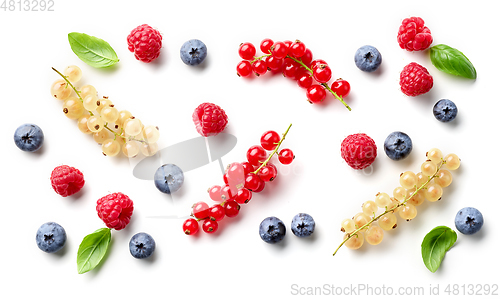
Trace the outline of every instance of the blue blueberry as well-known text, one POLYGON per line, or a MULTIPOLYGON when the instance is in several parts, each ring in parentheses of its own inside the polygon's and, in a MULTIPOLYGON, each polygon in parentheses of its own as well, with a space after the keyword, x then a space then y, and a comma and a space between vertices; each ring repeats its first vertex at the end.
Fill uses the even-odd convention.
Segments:
POLYGON ((49 253, 53 253, 58 251, 63 248, 66 242, 67 238, 66 232, 62 226, 54 222, 48 222, 42 225, 41 225, 36 234, 36 242, 39 248, 43 251, 49 253))
POLYGON ((457 229, 463 234, 468 235, 474 234, 480 230, 484 222, 482 214, 476 209, 472 207, 465 207, 460 210, 457 214, 455 220, 455 225, 457 229))
POLYGON ((44 140, 44 135, 40 127, 34 124, 23 124, 17 128, 14 134, 14 139, 16 146, 20 149, 24 151, 31 152, 37 151, 42 145, 44 140))
POLYGON ((180 50, 180 56, 182 60, 185 64, 194 66, 199 64, 203 62, 207 55, 207 48, 205 44, 201 41, 197 39, 191 39, 183 44, 180 50))
POLYGON ((308 214, 304 213, 300 213, 296 215, 295 215, 292 220, 291 227, 293 234, 298 237, 307 237, 311 235, 314 231, 315 227, 315 222, 313 218, 308 214))
POLYGON ((159 167, 156 172, 154 178, 155 185, 158 189, 160 191, 164 193, 170 194, 180 189, 184 181, 184 177, 183 172, 179 167, 173 164, 166 164, 159 167))
POLYGON ((449 122, 455 119, 457 115, 458 111, 457 107, 453 101, 446 99, 441 99, 434 105, 433 109, 433 113, 436 119, 442 122, 449 122))
POLYGON ((382 61, 382 57, 379 51, 374 47, 369 45, 365 45, 358 49, 355 54, 354 60, 357 67, 361 70, 367 72, 372 72, 378 69, 382 61))
POLYGON ((259 232, 261 239, 265 242, 270 244, 274 244, 282 241, 285 236, 286 232, 286 228, 283 222, 279 219, 275 217, 266 217, 261 223, 259 228, 259 232))
POLYGON ((147 258, 152 255, 155 250, 156 244, 153 238, 149 234, 141 232, 134 235, 131 239, 129 243, 129 249, 132 256, 138 259, 142 259, 147 258))
POLYGON ((396 161, 401 160, 407 157, 411 153, 412 149, 412 141, 410 137, 405 133, 399 131, 395 131, 388 135, 384 143, 384 149, 387 156, 391 159, 396 161))

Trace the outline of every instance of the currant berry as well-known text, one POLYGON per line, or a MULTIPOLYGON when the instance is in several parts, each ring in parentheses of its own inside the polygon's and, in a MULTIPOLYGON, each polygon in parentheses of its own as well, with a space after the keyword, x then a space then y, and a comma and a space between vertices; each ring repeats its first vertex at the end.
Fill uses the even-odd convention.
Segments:
POLYGON ((233 194, 229 185, 224 185, 221 189, 220 194, 222 200, 229 200, 233 198, 233 194))
POLYGON ((257 192, 263 183, 263 182, 258 175, 253 173, 249 173, 246 177, 244 187, 249 190, 253 192, 257 192))
POLYGON ((252 192, 249 190, 245 188, 241 188, 243 189, 239 189, 235 197, 234 196, 234 201, 235 201, 240 204, 246 204, 251 200, 252 196, 252 192))
POLYGON ((244 167, 241 163, 235 162, 228 167, 227 172, 226 170, 228 182, 235 186, 236 188, 240 187, 238 185, 243 184, 245 179, 245 171, 244 167))
MULTIPOLYGON (((355 250, 359 249, 363 245, 364 241, 364 237, 363 233, 359 232, 355 234, 355 235, 345 242, 345 246, 350 249, 355 250)), ((348 238, 349 238, 350 234, 348 233, 346 233, 344 237, 344 240, 348 238)))
POLYGON ((320 83, 324 83, 328 82, 331 78, 332 76, 332 72, 329 66, 325 64, 321 64, 314 68, 313 71, 313 76, 316 81, 320 83))
POLYGON ((213 221, 219 221, 223 219, 225 215, 224 207, 222 205, 218 204, 209 208, 208 213, 209 219, 213 221))
POLYGON ((209 219, 207 219, 203 222, 202 226, 202 230, 207 233, 215 233, 218 229, 218 223, 219 222, 215 221, 209 219))
POLYGON ((269 69, 273 71, 279 71, 281 70, 283 65, 284 59, 279 59, 273 56, 269 56, 264 60, 266 60, 266 64, 269 69))
POLYGON ((313 60, 313 55, 311 50, 307 48, 304 54, 300 59, 307 67, 310 67, 313 60))
POLYGON ((270 53, 270 49, 271 47, 274 43, 271 39, 267 38, 261 41, 260 48, 263 53, 266 54, 270 53))
POLYGON ((223 178, 223 180, 225 184, 229 184, 229 182, 227 173, 228 172, 224 173, 223 178))
POLYGON ((275 149, 280 140, 280 136, 277 132, 273 131, 266 131, 261 137, 260 141, 263 148, 269 151, 271 151, 275 149))
POLYGON ((216 202, 220 202, 224 200, 222 199, 221 194, 221 186, 215 185, 208 189, 209 196, 212 200, 216 202))
POLYGON ((238 52, 240 57, 243 59, 248 60, 252 60, 254 57, 256 53, 256 49, 254 45, 251 43, 247 43, 242 43, 239 48, 238 52))
POLYGON ((279 161, 283 164, 286 165, 292 163, 292 162, 295 158, 295 157, 292 150, 288 149, 283 149, 279 152, 278 157, 279 161))
POLYGON ((199 219, 203 219, 208 218, 209 206, 204 202, 199 202, 193 205, 192 215, 196 218, 199 219))
POLYGON ((244 172, 245 178, 247 174, 251 172, 255 171, 254 165, 253 167, 249 162, 245 162, 241 163, 241 164, 244 170, 244 172))
POLYGON ((314 69, 318 67, 320 65, 328 65, 325 60, 320 59, 316 59, 311 62, 310 68, 314 71, 314 69))
POLYGON ((238 76, 242 77, 246 77, 250 75, 252 72, 252 67, 249 61, 241 61, 237 66, 237 72, 238 76))
POLYGON ((276 168, 271 166, 265 165, 267 166, 262 167, 259 172, 258 175, 263 181, 267 182, 272 181, 276 178, 277 174, 276 168))
POLYGON ((313 78, 309 71, 304 70, 300 70, 296 76, 298 85, 303 88, 304 88, 308 89, 313 83, 313 78))
POLYGON ((264 75, 267 71, 267 66, 265 61, 261 60, 256 60, 252 65, 252 69, 256 76, 264 75))
POLYGON ((199 222, 194 219, 190 218, 186 220, 185 220, 183 224, 183 230, 186 235, 192 235, 196 233, 199 229, 199 222))
POLYGON ((331 88, 337 95, 343 98, 347 96, 349 94, 350 90, 350 85, 348 81, 342 79, 338 79, 332 83, 331 88))
POLYGON ((355 225, 354 220, 350 219, 344 219, 341 223, 341 231, 343 232, 350 233, 356 229, 355 225))
POLYGON ((288 50, 289 50, 291 46, 293 43, 293 42, 289 40, 286 40, 282 42, 287 46, 288 50))
POLYGON ((255 166, 259 166, 261 164, 265 161, 267 157, 267 153, 264 148, 258 145, 254 145, 249 148, 247 152, 247 159, 249 163, 255 166))
POLYGON ((296 78, 296 74, 300 67, 300 65, 291 59, 290 58, 286 58, 284 59, 283 74, 284 76, 291 79, 295 79, 296 78))
POLYGON ((283 42, 276 42, 270 49, 273 56, 278 59, 282 59, 286 57, 288 53, 288 46, 283 42))
POLYGON ((260 179, 260 183, 259 187, 255 190, 252 191, 258 193, 263 191, 265 187, 266 184, 265 183, 262 179, 258 178, 260 179))
POLYGON ((369 243, 371 245, 377 245, 381 243, 383 239, 383 230, 378 226, 374 225, 370 225, 370 226, 366 232, 365 234, 365 238, 368 244, 369 243))
POLYGON ((238 215, 240 210, 240 205, 236 202, 232 200, 230 201, 226 201, 224 205, 224 207, 225 215, 228 217, 234 217, 238 215))
POLYGON ((297 58, 298 58, 302 57, 305 53, 306 52, 306 48, 305 44, 298 40, 297 40, 290 46, 289 50, 289 53, 293 56, 297 58))
POLYGON ((322 85, 314 84, 307 89, 306 94, 308 100, 311 104, 315 103, 319 103, 323 101, 326 97, 326 92, 322 85))

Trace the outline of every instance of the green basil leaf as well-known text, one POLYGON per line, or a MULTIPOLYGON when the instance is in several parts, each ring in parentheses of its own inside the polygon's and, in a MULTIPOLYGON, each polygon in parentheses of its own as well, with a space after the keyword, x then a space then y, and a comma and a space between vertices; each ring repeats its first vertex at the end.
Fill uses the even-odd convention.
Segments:
POLYGON ((106 253, 111 239, 111 230, 108 228, 102 228, 97 230, 93 233, 85 236, 79 247, 77 257, 77 261, 78 273, 82 274, 91 270, 95 268, 100 262, 106 253))
POLYGON ((476 79, 477 76, 475 68, 469 60, 463 53, 456 49, 443 44, 439 44, 434 46, 430 48, 430 56, 432 64, 439 70, 447 73, 471 79, 476 79))
POLYGON ((448 227, 444 226, 438 226, 430 231, 424 238, 421 247, 421 251, 423 260, 426 267, 432 272, 436 272, 440 265, 443 259, 445 254, 453 245, 457 239, 457 233, 448 227))
POLYGON ((93 67, 100 68, 108 67, 113 65, 119 61, 117 55, 111 46, 105 41, 99 38, 92 36, 90 36, 84 33, 73 32, 68 34, 68 38, 71 48, 76 55, 83 61, 93 67))

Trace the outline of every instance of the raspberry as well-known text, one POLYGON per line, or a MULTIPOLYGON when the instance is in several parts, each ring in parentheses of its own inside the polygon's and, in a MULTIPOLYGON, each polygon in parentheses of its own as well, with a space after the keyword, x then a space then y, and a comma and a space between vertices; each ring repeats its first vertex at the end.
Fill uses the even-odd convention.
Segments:
POLYGON ((73 167, 66 165, 56 167, 52 172, 50 178, 52 186, 56 193, 64 197, 66 197, 74 194, 77 192, 84 186, 85 182, 83 174, 77 169, 73 167))
POLYGON ((103 197, 98 200, 96 208, 99 218, 104 221, 104 222, 108 228, 113 228, 117 230, 120 230, 126 227, 130 221, 133 211, 133 202, 128 196, 118 192, 119 193, 113 193, 103 197))
POLYGON ((429 73, 426 68, 414 62, 413 62, 404 67, 400 75, 400 84, 402 92, 406 95, 411 96, 417 96, 428 92, 432 88, 433 84, 433 78, 429 73))
POLYGON ((375 159, 377 155, 377 148, 374 140, 367 135, 363 133, 348 135, 343 141, 341 145, 341 154, 342 158, 346 161, 348 165, 355 169, 363 169, 371 165, 375 159))
POLYGON ((201 103, 195 110, 192 117, 195 124, 197 130, 202 136, 206 137, 210 136, 214 136, 218 134, 224 130, 228 122, 228 118, 223 109, 217 105, 210 103, 201 103))
POLYGON ((403 20, 402 24, 399 28, 397 39, 399 44, 402 49, 406 49, 408 51, 419 51, 427 49, 431 44, 433 40, 430 30, 424 25, 424 20, 419 17, 411 17, 403 20))
POLYGON ((135 54, 136 59, 146 63, 149 63, 156 59, 159 56, 162 45, 162 37, 159 31, 153 28, 146 24, 139 26, 133 30, 127 37, 128 49, 135 54))

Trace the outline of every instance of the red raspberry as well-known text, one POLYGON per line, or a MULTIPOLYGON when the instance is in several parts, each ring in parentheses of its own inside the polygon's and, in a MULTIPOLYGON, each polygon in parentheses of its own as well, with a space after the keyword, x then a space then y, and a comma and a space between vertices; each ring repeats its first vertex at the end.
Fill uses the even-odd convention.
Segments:
POLYGON ((433 84, 433 78, 429 73, 426 68, 414 62, 413 62, 404 67, 400 75, 400 84, 402 92, 406 95, 411 96, 417 96, 428 92, 432 88, 433 84))
POLYGON ((397 39, 399 44, 402 49, 406 49, 408 51, 419 51, 427 49, 431 44, 433 40, 431 33, 428 27, 424 26, 424 20, 419 17, 410 17, 412 18, 407 18, 402 21, 402 24, 399 28, 397 39))
POLYGON ((127 37, 128 49, 135 54, 136 59, 146 63, 149 63, 156 59, 159 56, 162 45, 162 37, 159 31, 153 28, 146 24, 139 26, 133 30, 127 37))
POLYGON ((363 169, 371 165, 375 159, 377 155, 377 148, 374 140, 367 135, 363 133, 348 135, 343 141, 341 145, 341 154, 342 158, 346 161, 348 165, 355 169, 363 169))
POLYGON ((56 167, 52 172, 50 178, 52 186, 56 193, 64 197, 72 195, 79 191, 84 185, 85 182, 83 174, 77 169, 66 165, 56 167))
POLYGON ((119 193, 113 193, 103 197, 98 200, 96 208, 99 218, 104 221, 104 222, 108 228, 113 228, 117 230, 120 230, 126 227, 130 221, 133 211, 133 202, 128 196, 118 192, 119 193))
POLYGON ((224 110, 220 107, 212 103, 201 103, 195 110, 192 116, 194 122, 197 130, 202 136, 206 137, 210 136, 214 136, 218 134, 224 130, 228 122, 228 118, 224 110))

